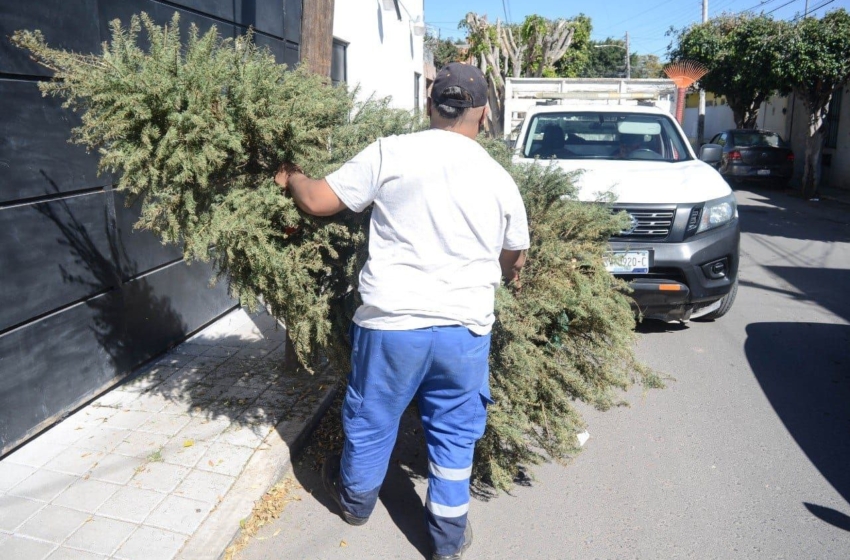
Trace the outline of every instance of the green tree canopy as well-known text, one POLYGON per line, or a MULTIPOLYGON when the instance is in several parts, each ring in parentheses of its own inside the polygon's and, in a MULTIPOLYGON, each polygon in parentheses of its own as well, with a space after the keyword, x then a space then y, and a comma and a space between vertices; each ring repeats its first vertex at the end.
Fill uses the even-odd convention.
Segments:
POLYGON ((637 79, 657 79, 666 77, 663 71, 663 65, 658 56, 650 54, 646 55, 631 54, 631 77, 637 79))
POLYGON ((592 30, 592 23, 590 18, 581 13, 572 19, 575 29, 572 42, 567 50, 564 54, 554 65, 554 74, 560 77, 564 77, 571 78, 580 77, 589 60, 592 53, 590 47, 591 42, 590 38, 592 30))
POLYGON ((782 45, 781 73, 798 99, 802 100, 808 113, 808 126, 802 190, 805 197, 815 194, 820 177, 820 159, 827 114, 831 100, 836 90, 844 85, 850 77, 850 14, 842 8, 828 13, 821 18, 804 18, 798 21, 782 45))
POLYGON ((766 15, 726 14, 713 18, 706 23, 694 24, 679 31, 670 54, 671 61, 692 60, 700 63, 708 69, 708 73, 700 80, 700 87, 726 98, 737 126, 743 128, 755 128, 760 105, 777 91, 787 91, 787 84, 780 71, 782 58, 785 47, 783 37, 788 37, 788 25, 784 22, 779 22, 766 15))
MULTIPOLYGON (((618 78, 626 76, 626 65, 625 61, 626 49, 624 40, 609 37, 601 41, 591 41, 589 47, 589 61, 580 77, 593 78, 618 78)), ((637 55, 631 54, 631 59, 637 61, 637 55)))
POLYGON ((430 50, 434 58, 434 67, 438 70, 447 64, 453 62, 457 62, 461 60, 462 54, 456 43, 448 39, 441 39, 438 37, 430 34, 426 34, 425 39, 425 47, 430 50))
MULTIPOLYGON (((572 46, 555 66, 556 76, 568 78, 621 78, 627 76, 625 59, 626 45, 624 40, 610 37, 600 41, 590 40, 591 25, 588 17, 581 15, 574 21, 586 23, 579 40, 578 30, 572 46), (587 22, 582 22, 582 17, 587 22)), ((661 61, 654 55, 641 55, 632 51, 629 55, 631 67, 631 79, 652 79, 664 77, 661 61)))

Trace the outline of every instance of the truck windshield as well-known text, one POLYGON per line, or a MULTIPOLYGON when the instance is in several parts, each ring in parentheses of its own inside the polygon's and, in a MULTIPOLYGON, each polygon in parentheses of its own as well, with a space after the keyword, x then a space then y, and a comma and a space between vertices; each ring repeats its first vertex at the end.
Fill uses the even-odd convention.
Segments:
POLYGON ((691 159, 683 139, 670 118, 664 115, 621 112, 553 112, 533 115, 522 143, 522 153, 525 158, 561 159, 655 160, 673 162, 691 159))

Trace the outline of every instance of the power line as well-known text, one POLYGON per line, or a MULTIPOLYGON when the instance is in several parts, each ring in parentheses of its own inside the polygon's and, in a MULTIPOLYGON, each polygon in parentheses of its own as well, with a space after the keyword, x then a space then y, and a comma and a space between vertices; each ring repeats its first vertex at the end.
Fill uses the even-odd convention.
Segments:
MULTIPOLYGON (((649 12, 657 8, 659 8, 674 1, 675 0, 666 0, 658 4, 645 10, 642 10, 641 13, 642 14, 649 12)), ((606 29, 610 29, 618 26, 624 23, 631 21, 635 17, 633 16, 613 24, 609 25, 606 29)))
POLYGON ((508 13, 508 9, 507 5, 506 0, 502 0, 503 9, 505 18, 507 23, 510 24, 510 19, 508 13))
POLYGON ((789 1, 777 7, 772 10, 765 13, 765 15, 768 15, 775 12, 780 9, 793 3, 799 0, 789 0, 789 1))
POLYGON ((694 17, 687 8, 686 10, 678 12, 676 14, 669 17, 666 22, 659 24, 659 22, 654 21, 636 25, 634 26, 630 26, 630 30, 634 30, 643 33, 651 33, 658 29, 662 29, 666 30, 670 25, 678 24, 679 22, 691 20, 694 17))
POLYGON ((808 14, 798 15, 790 21, 794 22, 801 18, 811 14, 820 9, 834 2, 836 0, 827 0, 818 5, 809 9, 808 14))
POLYGON ((728 8, 738 0, 724 0, 726 1, 721 1, 714 4, 710 6, 710 10, 716 13, 725 9, 728 8))
POLYGON ((763 0, 763 1, 759 3, 759 4, 746 9, 742 10, 738 13, 750 12, 758 8, 762 8, 767 5, 777 0, 763 0))

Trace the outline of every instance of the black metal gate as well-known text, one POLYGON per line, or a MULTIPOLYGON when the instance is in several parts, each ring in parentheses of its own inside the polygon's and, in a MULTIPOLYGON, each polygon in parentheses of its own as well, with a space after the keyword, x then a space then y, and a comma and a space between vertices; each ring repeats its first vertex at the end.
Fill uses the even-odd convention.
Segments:
POLYGON ((210 289, 211 267, 196 263, 187 266, 178 247, 161 245, 151 233, 131 231, 139 209, 125 206, 122 194, 112 189, 112 177, 96 175, 97 158, 67 141, 79 117, 61 107, 61 100, 42 97, 36 84, 50 75, 7 40, 16 29, 41 29, 49 44, 82 52, 96 52, 109 35, 108 23, 117 17, 126 23, 131 15, 145 11, 159 23, 166 23, 177 10, 185 27, 194 22, 203 31, 215 24, 223 36, 235 36, 254 26, 256 43, 268 46, 280 62, 295 64, 299 58, 302 0, 40 0, 36 1, 0 0, 0 456, 131 373, 134 369, 235 306, 223 282, 210 289))

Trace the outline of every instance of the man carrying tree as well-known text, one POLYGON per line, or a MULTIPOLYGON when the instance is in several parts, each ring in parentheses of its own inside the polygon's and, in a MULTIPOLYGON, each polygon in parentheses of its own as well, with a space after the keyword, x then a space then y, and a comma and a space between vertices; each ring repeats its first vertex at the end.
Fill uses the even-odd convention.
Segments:
POLYGON ((374 508, 396 438, 401 414, 416 396, 428 447, 429 471, 426 518, 434 560, 460 558, 473 541, 468 519, 470 478, 475 442, 483 435, 490 398, 488 361, 495 292, 501 277, 515 283, 530 243, 525 209, 514 179, 474 140, 487 116, 487 80, 476 67, 452 62, 438 73, 427 106, 432 128, 422 132, 379 139, 325 179, 309 179, 294 166, 285 163, 275 177, 305 213, 327 217, 347 208, 359 213, 372 206, 368 259, 358 279, 362 304, 356 311, 351 329, 352 367, 342 412, 345 441, 342 455, 325 459, 323 480, 347 523, 364 525, 374 508))

